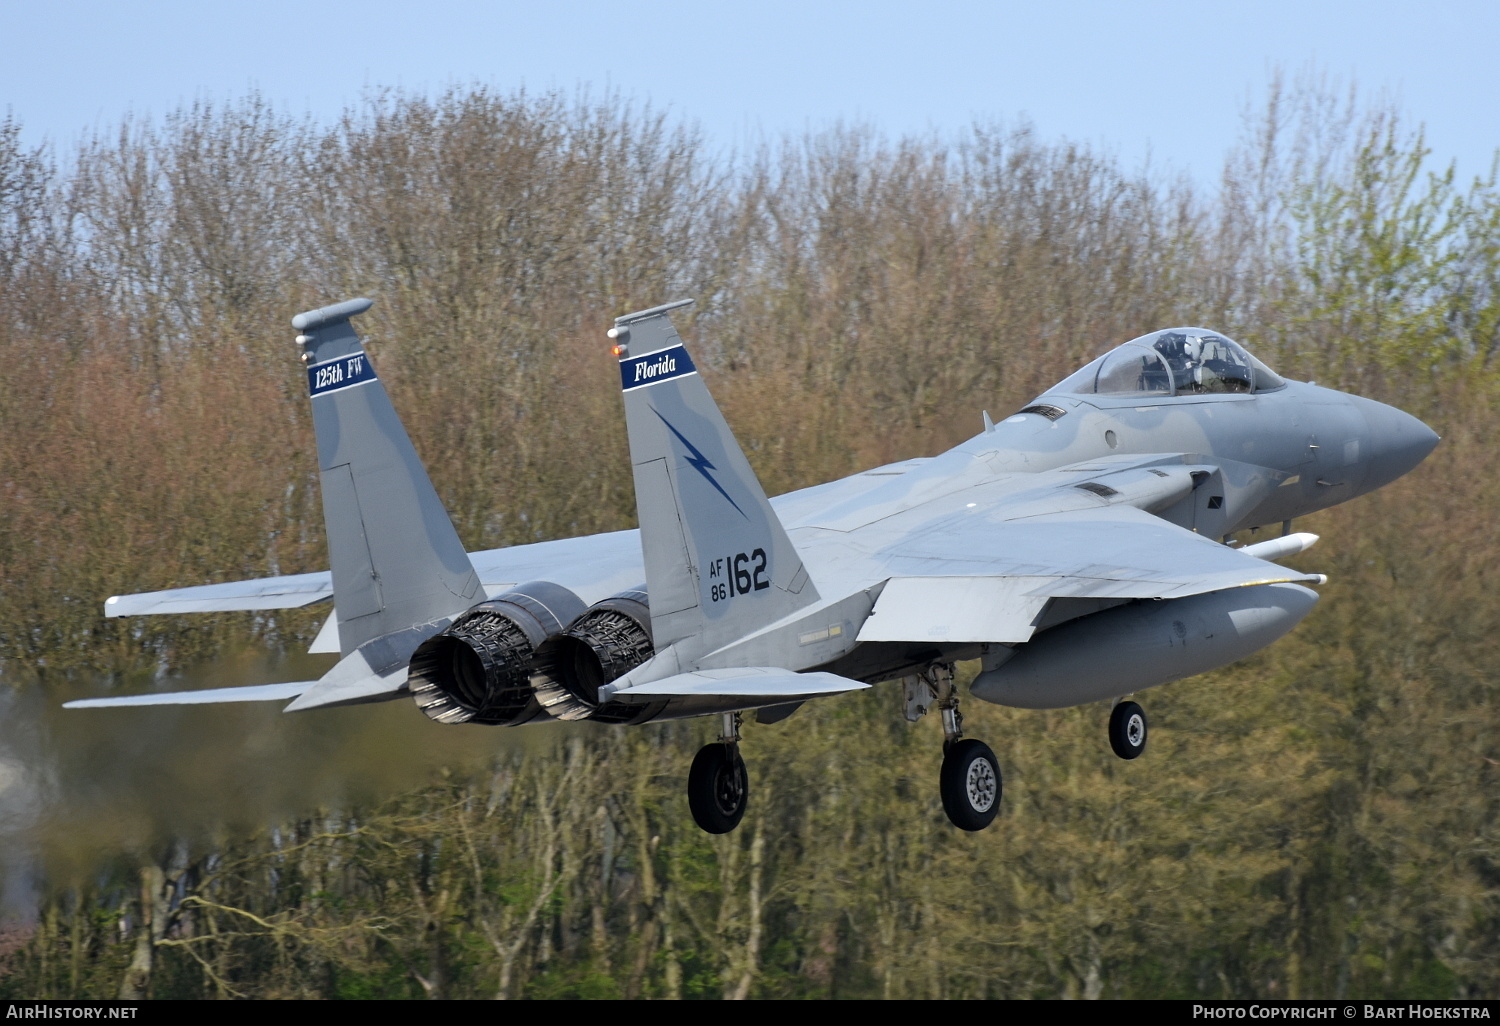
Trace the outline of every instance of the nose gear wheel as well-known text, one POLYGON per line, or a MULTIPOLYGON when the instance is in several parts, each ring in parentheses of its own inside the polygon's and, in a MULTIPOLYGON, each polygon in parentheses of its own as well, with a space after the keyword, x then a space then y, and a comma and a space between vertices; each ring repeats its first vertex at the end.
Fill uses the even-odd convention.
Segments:
POLYGON ((1134 702, 1127 701, 1117 704, 1112 711, 1109 726, 1109 737, 1112 750, 1118 757, 1128 760, 1135 759, 1144 752, 1148 737, 1148 728, 1145 714, 1141 706, 1134 702))

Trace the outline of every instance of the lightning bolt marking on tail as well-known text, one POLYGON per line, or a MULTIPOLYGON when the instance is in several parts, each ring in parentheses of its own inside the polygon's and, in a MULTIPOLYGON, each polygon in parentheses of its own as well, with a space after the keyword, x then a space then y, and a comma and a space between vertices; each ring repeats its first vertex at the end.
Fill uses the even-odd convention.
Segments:
POLYGON ((686 448, 690 454, 686 461, 692 467, 706 480, 744 517, 748 520, 749 518, 722 486, 709 472, 718 469, 679 431, 652 406, 652 411, 686 448))

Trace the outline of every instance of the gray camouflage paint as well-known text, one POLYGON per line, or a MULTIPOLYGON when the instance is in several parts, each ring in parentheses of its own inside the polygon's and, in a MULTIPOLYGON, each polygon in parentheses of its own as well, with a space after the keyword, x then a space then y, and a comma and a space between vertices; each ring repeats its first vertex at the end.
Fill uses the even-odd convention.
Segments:
POLYGON ((481 597, 479 579, 349 319, 371 307, 371 301, 362 298, 296 316, 292 325, 302 331, 308 369, 341 654, 347 656, 366 643, 425 623, 457 615, 481 597), (337 380, 322 388, 315 382, 320 366, 337 370, 357 364, 364 378, 355 384, 337 380))
MULTIPOLYGON (((114 598, 108 615, 303 604, 334 593, 345 660, 288 708, 394 696, 405 679, 391 634, 426 637, 481 597, 525 580, 554 580, 590 603, 647 580, 657 655, 604 689, 622 702, 635 687, 657 716, 672 717, 786 703, 920 670, 934 661, 984 658, 978 696, 1017 705, 1071 704, 1119 694, 1224 664, 1278 637, 1312 607, 1315 580, 1217 543, 1230 532, 1300 517, 1378 488, 1416 467, 1438 440, 1420 420, 1370 400, 1299 382, 1256 394, 1121 396, 1047 392, 1034 403, 1056 405, 1064 414, 1017 413, 938 457, 901 462, 768 500, 669 320, 671 305, 620 319, 622 382, 642 532, 629 531, 465 555, 378 379, 313 396, 334 572, 114 598), (715 599, 728 557, 766 554, 765 586, 715 599), (1127 671, 1102 662, 1164 630, 1166 656, 1136 659, 1127 671), (1183 649, 1172 640, 1190 620, 1205 638, 1227 623, 1239 642, 1183 649), (954 609, 947 583, 970 603, 993 603, 994 639, 973 636, 987 609, 954 609), (660 358, 638 371, 633 361, 663 353, 681 354, 680 367, 660 358), (1065 656, 1093 648, 1106 655, 1074 667, 1065 656), (735 670, 734 683, 712 693, 724 670, 735 670)), ((297 317, 316 365, 360 352, 349 318, 370 305, 361 299, 297 317)))

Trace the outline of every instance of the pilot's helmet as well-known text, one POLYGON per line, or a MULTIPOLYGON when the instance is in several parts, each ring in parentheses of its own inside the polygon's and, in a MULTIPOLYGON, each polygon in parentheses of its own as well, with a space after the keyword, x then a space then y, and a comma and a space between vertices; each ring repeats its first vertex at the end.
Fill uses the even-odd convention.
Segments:
POLYGON ((1183 346, 1184 338, 1181 334, 1169 333, 1162 333, 1154 342, 1153 347, 1164 356, 1170 359, 1180 358, 1183 354, 1183 346))

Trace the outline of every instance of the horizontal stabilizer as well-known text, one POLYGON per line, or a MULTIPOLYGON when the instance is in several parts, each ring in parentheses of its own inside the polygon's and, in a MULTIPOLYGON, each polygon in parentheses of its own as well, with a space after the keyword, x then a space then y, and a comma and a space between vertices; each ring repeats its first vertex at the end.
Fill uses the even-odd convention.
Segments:
POLYGON ((415 626, 368 642, 341 660, 318 680, 182 692, 82 700, 66 703, 64 708, 86 708, 128 706, 196 704, 295 699, 284 711, 289 712, 328 706, 356 704, 393 698, 405 689, 408 663, 412 651, 424 640, 445 627, 450 621, 445 619, 415 626))
POLYGON ((197 690, 193 691, 148 694, 122 697, 77 700, 65 703, 63 708, 70 709, 141 706, 213 704, 218 703, 276 701, 296 697, 315 685, 307 681, 197 690))
POLYGON ((685 672, 617 692, 611 697, 624 701, 672 696, 713 696, 750 699, 777 698, 793 701, 869 688, 868 684, 825 672, 797 673, 777 667, 741 667, 685 672))
POLYGON ((358 659, 360 653, 356 652, 314 685, 305 688, 284 711, 292 712, 327 706, 354 704, 393 697, 405 687, 407 678, 407 666, 403 664, 380 672, 369 670, 362 674, 350 670, 340 671, 350 659, 358 659))
POLYGON ((105 600, 104 612, 105 617, 298 608, 331 598, 333 594, 331 575, 325 571, 318 572, 115 596, 105 600))
POLYGON ((422 642, 447 627, 450 622, 447 618, 405 629, 368 642, 342 659, 314 685, 306 689, 285 711, 291 712, 327 706, 353 704, 392 698, 405 688, 410 657, 422 642))

